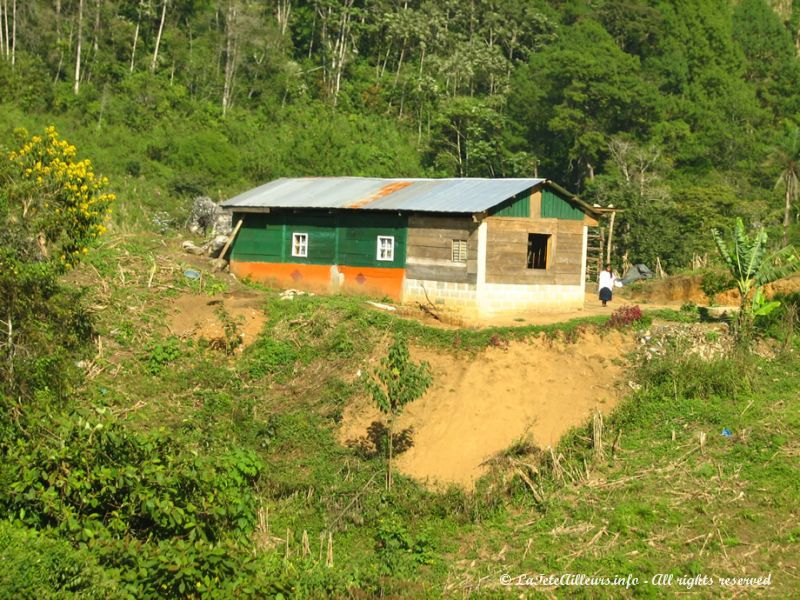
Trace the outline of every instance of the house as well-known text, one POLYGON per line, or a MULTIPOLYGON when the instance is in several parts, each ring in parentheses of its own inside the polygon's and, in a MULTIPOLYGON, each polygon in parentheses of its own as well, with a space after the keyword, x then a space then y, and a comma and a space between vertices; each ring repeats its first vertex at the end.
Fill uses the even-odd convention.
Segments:
POLYGON ((233 213, 233 223, 243 222, 230 252, 231 271, 238 276, 322 292, 352 291, 402 302, 420 301, 476 317, 527 310, 565 310, 582 308, 584 299, 588 226, 596 226, 600 211, 547 179, 384 179, 349 177, 281 178, 230 199, 221 205, 233 213))

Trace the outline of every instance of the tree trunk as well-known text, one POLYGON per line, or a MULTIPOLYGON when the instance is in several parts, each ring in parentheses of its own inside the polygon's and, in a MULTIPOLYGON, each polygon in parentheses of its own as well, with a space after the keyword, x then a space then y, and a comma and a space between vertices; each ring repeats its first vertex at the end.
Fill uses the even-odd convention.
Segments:
POLYGON ((16 17, 17 13, 16 9, 17 5, 17 0, 13 0, 12 11, 12 21, 11 44, 11 62, 12 68, 15 64, 15 59, 16 37, 16 27, 17 21, 16 17))
POLYGON ((54 79, 54 83, 58 81, 63 63, 63 58, 64 54, 61 42, 61 0, 56 0, 56 30, 57 46, 59 50, 59 60, 54 79))
POLYGON ((388 434, 387 440, 388 450, 387 473, 386 481, 387 485, 387 491, 391 491, 393 482, 392 471, 393 445, 394 417, 390 417, 388 424, 388 434))
POLYGON ((4 28, 4 42, 2 50, 7 59, 10 53, 9 38, 8 13, 8 5, 7 0, 3 0, 2 15, 2 23, 0 23, 0 27, 4 28))
POLYGON ((7 354, 9 379, 13 380, 14 370, 14 333, 12 321, 12 317, 9 310, 6 323, 7 329, 7 340, 8 350, 7 354))
POLYGON ((137 21, 133 40, 129 72, 133 73, 135 62, 136 49, 139 35, 141 18, 141 8, 138 13, 137 21))
POLYGON ((108 83, 106 82, 103 87, 100 106, 99 111, 97 125, 97 130, 100 131, 102 127, 102 121, 106 107, 107 103, 108 89, 108 83))
POLYGON ((93 74, 96 63, 99 50, 99 41, 101 18, 101 6, 102 0, 95 0, 95 19, 93 32, 92 51, 92 67, 90 70, 90 76, 93 74))
POLYGON ((157 65, 160 43, 163 31, 168 0, 164 0, 162 6, 162 12, 158 31, 153 55, 150 68, 151 73, 155 71, 157 65))
POLYGON ((333 50, 333 62, 332 66, 333 76, 333 105, 336 106, 341 85, 341 80, 347 56, 348 40, 350 30, 351 14, 350 10, 353 4, 353 0, 346 0, 341 17, 339 25, 339 34, 333 50))
POLYGON ((794 183, 788 178, 786 182, 785 207, 783 225, 783 230, 782 245, 785 247, 788 243, 788 230, 790 223, 790 217, 794 183))
POLYGON ((291 11, 291 0, 278 0, 276 10, 276 19, 279 25, 279 29, 281 36, 285 36, 288 29, 291 11))
POLYGON ((225 116, 230 105, 235 74, 236 62, 236 41, 235 37, 237 12, 235 2, 230 0, 227 13, 226 24, 226 54, 224 74, 224 82, 222 100, 222 109, 223 117, 225 116))
POLYGON ((613 231, 615 222, 615 218, 616 212, 612 212, 610 216, 609 222, 608 235, 606 255, 609 263, 611 262, 613 237, 613 231))
POLYGON ((2 1, 0 1, 0 56, 5 56, 5 37, 3 27, 3 23, 4 9, 2 1))
POLYGON ((78 28, 77 35, 76 55, 75 72, 73 91, 76 96, 79 93, 80 81, 81 55, 82 22, 83 16, 84 0, 79 0, 78 28))

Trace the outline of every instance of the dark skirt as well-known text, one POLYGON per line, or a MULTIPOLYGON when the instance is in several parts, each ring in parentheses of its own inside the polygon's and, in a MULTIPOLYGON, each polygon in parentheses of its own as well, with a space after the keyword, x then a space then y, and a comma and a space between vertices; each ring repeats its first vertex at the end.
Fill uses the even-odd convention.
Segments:
POLYGON ((599 294, 599 299, 602 301, 606 302, 611 301, 612 297, 612 290, 604 287, 604 288, 600 289, 599 294))

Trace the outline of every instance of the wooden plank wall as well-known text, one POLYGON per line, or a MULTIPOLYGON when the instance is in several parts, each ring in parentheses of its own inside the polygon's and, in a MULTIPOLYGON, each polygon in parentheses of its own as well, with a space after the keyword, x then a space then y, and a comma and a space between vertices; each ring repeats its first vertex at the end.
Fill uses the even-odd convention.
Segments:
POLYGON ((488 218, 486 283, 579 285, 581 276, 583 223, 579 221, 496 218, 488 218), (527 248, 528 236, 532 233, 551 234, 547 270, 527 269, 527 248))
POLYGON ((477 278, 477 224, 473 222, 471 216, 457 217, 433 215, 411 215, 408 221, 406 266, 406 276, 411 279, 432 280, 460 283, 475 283, 477 278), (467 239, 467 263, 452 262, 452 240, 467 239))

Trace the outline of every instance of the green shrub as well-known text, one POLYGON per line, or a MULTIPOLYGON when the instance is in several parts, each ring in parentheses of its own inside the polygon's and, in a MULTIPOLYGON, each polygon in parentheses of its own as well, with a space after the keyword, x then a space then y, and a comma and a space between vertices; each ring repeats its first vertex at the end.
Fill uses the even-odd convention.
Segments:
POLYGON ((257 342, 248 349, 247 356, 246 368, 251 377, 257 378, 286 371, 292 368, 299 355, 298 349, 285 341, 276 339, 267 335, 262 335, 257 342))
POLYGON ((726 357, 707 360, 689 352, 683 344, 674 344, 667 351, 666 355, 646 362, 640 365, 636 372, 637 379, 645 388, 662 390, 669 396, 677 395, 681 397, 706 399, 712 396, 734 398, 743 391, 749 389, 751 364, 747 357, 726 357))
POLYGON ((15 525, 7 521, 0 521, 0 598, 47 598, 68 596, 74 598, 113 598, 122 597, 112 573, 104 571, 97 563, 95 556, 85 548, 75 549, 66 541, 53 536, 46 532, 40 532, 15 525))
POLYGON ((146 360, 146 367, 148 372, 154 375, 160 374, 165 366, 179 358, 181 356, 180 341, 177 337, 170 337, 163 341, 152 345, 149 350, 146 360))
POLYGON ((701 277, 701 288, 704 293, 709 299, 709 304, 713 306, 717 295, 725 291, 736 287, 736 283, 728 272, 721 270, 705 270, 701 277))
POLYGON ((421 565, 432 564, 435 554, 432 542, 425 533, 413 536, 399 518, 393 514, 379 520, 376 536, 376 549, 378 557, 381 562, 381 570, 383 574, 397 577, 410 576, 421 565))
POLYGON ((248 535, 255 523, 255 498, 251 487, 262 467, 253 453, 235 449, 208 456, 188 451, 165 432, 146 434, 132 432, 103 415, 89 418, 74 414, 48 419, 49 435, 21 440, 8 449, 2 476, 0 506, 30 527, 51 527, 69 539, 80 542, 119 537, 152 540, 180 537, 192 541, 242 537, 248 535))

